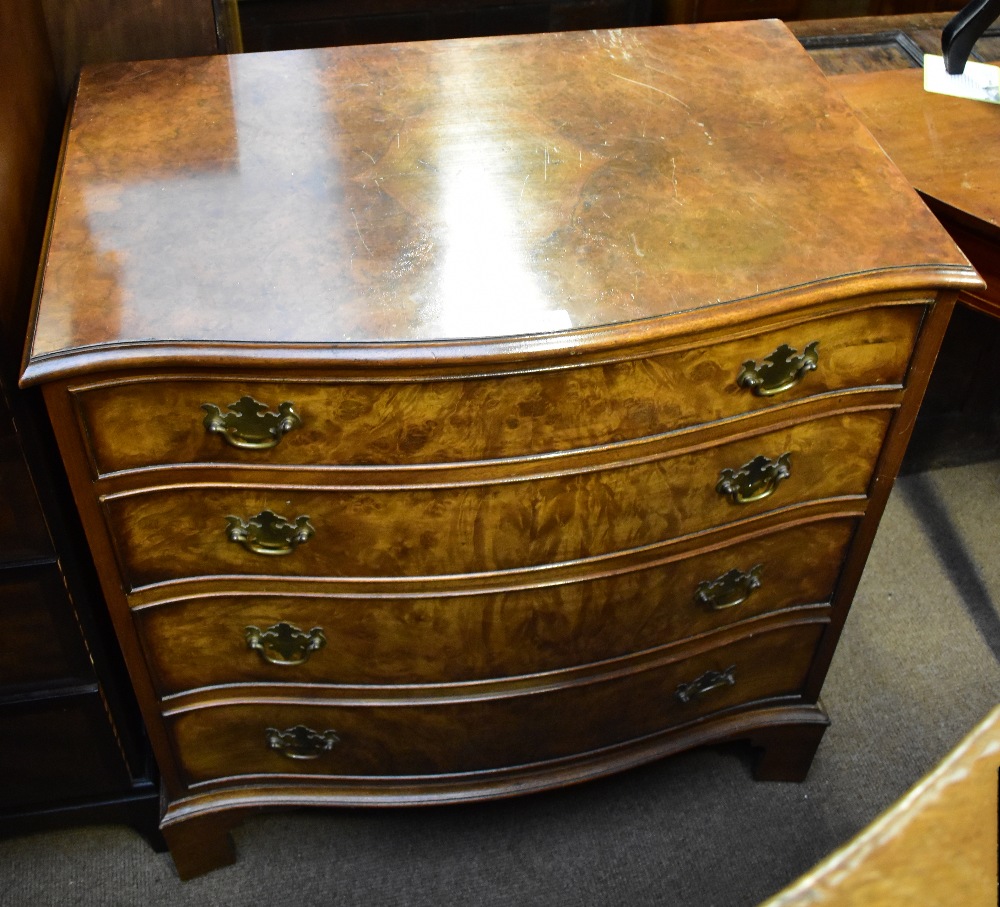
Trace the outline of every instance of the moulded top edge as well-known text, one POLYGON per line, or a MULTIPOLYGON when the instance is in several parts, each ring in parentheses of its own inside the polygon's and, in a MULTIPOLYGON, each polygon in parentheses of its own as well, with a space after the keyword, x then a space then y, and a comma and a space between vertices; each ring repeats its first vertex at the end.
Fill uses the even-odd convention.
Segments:
POLYGON ((914 298, 933 298, 938 292, 980 288, 984 282, 970 265, 931 265, 837 278, 814 286, 805 286, 752 298, 719 302, 710 307, 670 315, 576 330, 507 337, 461 338, 416 342, 367 341, 328 343, 205 342, 185 340, 103 344, 28 356, 20 384, 25 387, 88 374, 170 368, 214 368, 231 366, 260 371, 338 368, 378 369, 382 368, 461 367, 501 364, 507 367, 631 348, 714 329, 743 326, 749 321, 841 302, 847 307, 883 294, 912 294, 914 298))

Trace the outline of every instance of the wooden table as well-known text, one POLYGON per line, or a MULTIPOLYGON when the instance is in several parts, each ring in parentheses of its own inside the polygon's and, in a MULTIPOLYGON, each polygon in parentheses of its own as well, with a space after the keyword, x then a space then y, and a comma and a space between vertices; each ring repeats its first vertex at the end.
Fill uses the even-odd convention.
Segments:
POLYGON ((837 76, 831 79, 876 138, 924 198, 986 280, 986 290, 966 292, 964 302, 995 317, 1000 317, 1000 175, 993 150, 1000 146, 1000 106, 926 92, 923 88, 923 71, 909 69, 837 76))
MULTIPOLYGON (((923 91, 922 55, 941 53, 941 34, 953 12, 793 22, 788 25, 870 130, 987 279, 988 289, 964 294, 961 301, 994 317, 1000 312, 1000 288, 997 247, 1000 240, 1000 180, 990 157, 1000 134, 1000 107, 923 91)), ((1000 26, 993 25, 977 41, 970 59, 980 62, 1000 61, 1000 26)))
MULTIPOLYGON (((921 67, 924 53, 941 53, 941 33, 953 13, 911 15, 794 22, 789 26, 824 72, 845 92, 857 111, 989 282, 987 290, 963 293, 947 331, 907 453, 903 468, 916 471, 959 465, 995 456, 1000 447, 1000 392, 990 376, 1000 352, 1000 323, 997 319, 997 268, 995 215, 988 207, 996 202, 995 177, 980 156, 996 135, 996 108, 974 102, 932 97, 923 93, 921 67), (971 180, 958 175, 958 169, 968 169, 971 180)), ((992 26, 975 45, 972 57, 979 62, 1000 59, 1000 28, 992 26)))
POLYGON ((164 779, 164 832, 183 877, 233 859, 227 831, 247 810, 294 805, 410 805, 507 796, 584 780, 708 742, 747 740, 761 751, 758 778, 802 779, 829 721, 817 700, 955 298, 980 278, 782 24, 761 22, 345 48, 96 67, 84 72, 69 133, 23 380, 41 385, 164 779))

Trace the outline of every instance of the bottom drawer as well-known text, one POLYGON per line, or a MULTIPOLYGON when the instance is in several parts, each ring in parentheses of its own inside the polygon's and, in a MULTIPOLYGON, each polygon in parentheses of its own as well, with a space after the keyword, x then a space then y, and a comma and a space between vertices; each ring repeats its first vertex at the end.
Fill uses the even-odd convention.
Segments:
POLYGON ((564 758, 644 737, 717 711, 800 692, 826 621, 819 618, 760 632, 719 647, 667 661, 620 663, 603 675, 558 686, 559 675, 553 675, 550 687, 533 690, 511 685, 428 687, 376 694, 355 687, 357 698, 332 699, 333 690, 318 690, 314 701, 272 699, 211 704, 166 715, 184 777, 189 784, 253 775, 420 776, 486 771, 564 758))

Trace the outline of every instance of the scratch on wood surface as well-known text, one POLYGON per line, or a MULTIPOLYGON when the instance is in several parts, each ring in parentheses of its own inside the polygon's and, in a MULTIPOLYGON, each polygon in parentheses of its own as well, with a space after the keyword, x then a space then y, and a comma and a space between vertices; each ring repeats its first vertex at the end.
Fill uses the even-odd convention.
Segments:
POLYGON ((361 231, 359 222, 355 212, 354 208, 350 208, 359 238, 369 255, 372 255, 372 251, 365 241, 361 231))
POLYGON ((808 236, 808 234, 786 218, 776 216, 772 208, 764 204, 757 199, 753 193, 747 193, 745 197, 749 202, 768 214, 773 221, 778 220, 794 233, 804 236, 808 236))
POLYGON ((627 82, 653 91, 661 94, 673 100, 688 110, 691 108, 685 102, 673 95, 653 85, 626 77, 616 73, 612 73, 614 77, 627 82))
POLYGON ((146 68, 129 74, 117 80, 121 83, 125 83, 135 81, 153 72, 154 68, 146 68))

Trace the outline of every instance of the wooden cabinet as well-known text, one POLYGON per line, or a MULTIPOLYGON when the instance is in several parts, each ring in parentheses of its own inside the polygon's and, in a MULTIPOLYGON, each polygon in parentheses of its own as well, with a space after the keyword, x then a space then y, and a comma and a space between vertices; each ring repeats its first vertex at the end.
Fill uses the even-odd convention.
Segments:
POLYGON ((236 0, 176 0, 153 2, 146 0, 29 0, 43 13, 60 94, 67 99, 74 88, 81 65, 118 60, 135 60, 211 54, 222 51, 237 52, 240 48, 238 20, 233 10, 236 0))
POLYGON ((653 2, 649 0, 447 0, 370 0, 362 4, 333 0, 239 0, 237 7, 240 28, 245 48, 249 51, 275 50, 306 47, 405 41, 646 25, 651 21, 653 2))
MULTIPOLYGON (((125 749, 137 728, 128 726, 129 712, 111 698, 115 692, 106 688, 112 672, 106 653, 98 650, 95 656, 82 631, 88 616, 79 576, 65 573, 66 556, 58 558, 14 422, 0 387, 0 484, 4 492, 0 506, 0 594, 0 710, 6 730, 4 746, 0 747, 0 770, 7 782, 0 789, 0 829, 12 830, 30 823, 31 813, 99 801, 138 801, 144 792, 151 802, 156 793, 132 741, 132 752, 125 749)), ((155 814, 149 802, 150 829, 155 814)))
POLYGON ((759 778, 803 778, 828 721, 817 699, 957 292, 980 285, 975 272, 784 27, 773 22, 513 37, 96 67, 84 72, 70 129, 23 381, 41 385, 165 780, 163 830, 185 878, 232 858, 226 831, 246 810, 287 805, 422 804, 511 795, 579 781, 708 742, 748 740, 760 750, 759 778))

